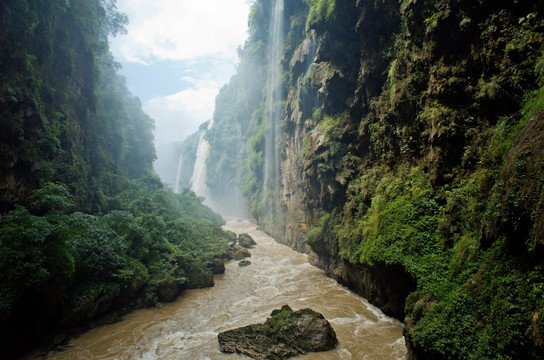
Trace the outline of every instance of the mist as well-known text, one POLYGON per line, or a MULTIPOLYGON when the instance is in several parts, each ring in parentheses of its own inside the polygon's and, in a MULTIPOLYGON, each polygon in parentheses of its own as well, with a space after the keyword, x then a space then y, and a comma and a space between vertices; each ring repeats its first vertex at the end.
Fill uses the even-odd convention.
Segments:
POLYGON ((208 0, 195 2, 163 0, 159 1, 141 0, 118 0, 117 5, 119 10, 126 13, 130 19, 126 35, 111 39, 111 48, 116 60, 122 65, 120 73, 126 77, 129 90, 141 99, 143 109, 155 122, 154 138, 157 157, 153 170, 174 190, 180 191, 191 186, 198 140, 202 133, 201 125, 213 118, 215 99, 220 90, 231 78, 239 61, 237 49, 243 45, 247 37, 249 2, 244 0, 226 2, 215 0, 208 0))

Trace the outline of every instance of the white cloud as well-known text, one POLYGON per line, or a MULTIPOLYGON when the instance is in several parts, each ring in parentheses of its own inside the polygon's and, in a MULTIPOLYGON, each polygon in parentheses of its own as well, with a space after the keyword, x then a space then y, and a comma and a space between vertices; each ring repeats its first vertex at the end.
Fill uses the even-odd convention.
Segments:
POLYGON ((161 60, 168 59, 181 60, 215 54, 228 59, 237 59, 236 48, 243 43, 247 35, 247 17, 249 10, 249 4, 247 0, 118 0, 118 7, 120 11, 128 14, 131 23, 127 26, 128 34, 112 40, 112 47, 116 49, 117 55, 122 57, 121 61, 134 61, 141 62, 153 58, 161 60))
POLYGON ((201 85, 195 89, 190 89, 167 96, 154 98, 145 103, 143 108, 150 116, 155 119, 155 142, 157 146, 173 141, 180 140, 197 131, 200 124, 212 117, 213 113, 215 98, 218 92, 217 86, 201 85))
MULTIPOLYGON (((110 39, 110 47, 116 59, 122 63, 136 63, 145 65, 156 64, 161 60, 178 61, 183 68, 183 75, 180 79, 180 91, 167 96, 156 97, 144 102, 143 108, 155 121, 155 141, 156 147, 172 141, 178 141, 197 131, 200 124, 212 118, 213 114, 215 98, 221 86, 226 83, 235 71, 235 65, 238 61, 237 48, 243 44, 247 36, 247 19, 251 0, 117 0, 117 6, 120 12, 126 13, 129 18, 126 35, 110 39), (191 83, 191 87, 186 90, 187 82, 191 83)), ((156 71, 150 65, 147 75, 156 71)), ((132 81, 128 78, 128 85, 132 81)))
MULTIPOLYGON (((200 73, 181 77, 180 80, 193 85, 190 88, 167 96, 156 97, 144 103, 143 108, 155 121, 155 144, 159 146, 168 142, 180 140, 197 131, 200 124, 212 118, 215 104, 215 100, 220 88, 229 79, 215 73, 200 73)), ((223 69, 233 71, 228 64, 218 64, 219 69, 223 69)))

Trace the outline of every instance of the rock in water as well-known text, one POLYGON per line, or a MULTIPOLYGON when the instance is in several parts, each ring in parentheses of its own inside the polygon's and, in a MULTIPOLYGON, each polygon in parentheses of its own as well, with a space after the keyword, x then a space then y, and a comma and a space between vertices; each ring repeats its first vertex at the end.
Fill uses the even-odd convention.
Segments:
POLYGON ((251 253, 245 248, 244 248, 237 244, 230 244, 228 250, 228 259, 233 260, 241 260, 245 258, 246 257, 251 257, 251 253))
POLYGON ((238 236, 238 239, 239 245, 245 248, 251 248, 256 245, 257 245, 253 238, 248 234, 244 233, 238 236))
POLYGON ((222 352, 242 354, 258 360, 275 360, 284 359, 309 352, 324 351, 334 349, 338 343, 335 331, 327 320, 320 314, 310 309, 304 309, 294 312, 289 306, 285 305, 279 310, 274 310, 264 324, 255 324, 223 332, 218 335, 219 345, 222 352))
POLYGON ((252 264, 251 263, 251 262, 247 260, 243 260, 239 262, 238 266, 241 267, 246 267, 252 264))

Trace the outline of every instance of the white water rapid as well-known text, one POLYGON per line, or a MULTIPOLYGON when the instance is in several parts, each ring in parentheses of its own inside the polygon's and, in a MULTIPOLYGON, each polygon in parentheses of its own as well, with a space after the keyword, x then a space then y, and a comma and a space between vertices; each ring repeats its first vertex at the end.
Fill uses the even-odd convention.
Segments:
POLYGON ((254 323, 263 323, 273 310, 287 304, 295 310, 309 307, 323 314, 336 331, 340 343, 335 350, 319 353, 312 353, 295 358, 302 360, 334 360, 345 359, 388 360, 403 359, 406 353, 401 323, 384 315, 380 310, 326 276, 324 272, 309 264, 306 256, 276 242, 253 224, 240 220, 231 220, 224 228, 239 233, 248 233, 257 241, 257 246, 250 250, 252 265, 240 268, 237 261, 227 262, 225 274, 214 276, 215 286, 211 288, 184 291, 176 301, 157 308, 136 311, 128 315, 123 321, 94 329, 71 341, 71 345, 65 352, 48 354, 47 360, 71 360, 75 359, 98 360, 150 359, 231 360, 248 358, 235 354, 224 354, 220 352, 217 337, 219 332, 254 323))

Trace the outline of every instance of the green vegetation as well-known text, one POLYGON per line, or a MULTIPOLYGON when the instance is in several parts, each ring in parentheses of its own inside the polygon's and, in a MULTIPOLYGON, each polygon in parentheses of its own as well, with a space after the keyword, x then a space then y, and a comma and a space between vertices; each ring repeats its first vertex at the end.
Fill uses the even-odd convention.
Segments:
MULTIPOLYGON (((252 104, 248 126, 240 134, 239 182, 255 216, 267 230, 300 249, 306 246, 299 240, 305 238, 330 273, 359 291, 375 291, 378 305, 389 306, 382 293, 398 294, 382 281, 383 272, 399 271, 414 283, 401 297, 399 316, 406 315, 405 336, 414 355, 423 358, 458 359, 541 359, 544 344, 543 271, 544 217, 542 171, 544 165, 542 120, 544 105, 543 61, 544 20, 536 3, 528 1, 510 3, 484 2, 368 0, 353 2, 306 0, 286 3, 286 35, 282 60, 285 95, 281 127, 282 139, 283 201, 272 216, 262 216, 267 201, 262 183, 263 135, 267 120, 265 81, 261 99, 252 104), (310 38, 318 45, 315 64, 308 64, 304 56, 310 38)), ((270 1, 256 1, 253 8, 250 34, 266 34, 270 24, 270 1)), ((261 36, 257 44, 251 37, 245 47, 267 48, 268 37, 261 36)))
POLYGON ((34 204, 39 207, 41 216, 31 214, 26 208, 18 206, 10 212, 0 230, 0 267, 5 275, 1 286, 2 300, 0 317, 5 320, 16 315, 18 303, 29 301, 30 295, 56 294, 56 299, 68 312, 76 314, 105 297, 111 301, 126 296, 133 297, 139 294, 140 307, 157 304, 159 300, 172 300, 181 289, 207 286, 211 285, 211 273, 214 263, 223 260, 226 254, 226 237, 217 225, 223 224, 220 217, 201 204, 201 199, 187 191, 181 194, 174 194, 160 183, 158 179, 148 176, 135 181, 126 182, 126 189, 118 194, 115 199, 121 209, 99 216, 70 211, 73 207, 66 186, 59 184, 49 184, 35 192, 34 204))
POLYGON ((330 22, 333 15, 335 15, 336 0, 304 0, 310 7, 306 25, 307 30, 314 28, 317 24, 325 22, 330 22))
MULTIPOLYGON (((342 218, 335 213, 323 215, 318 226, 308 232, 308 241, 315 250, 326 248, 330 254, 338 253, 340 257, 353 264, 375 265, 380 263, 388 265, 399 264, 417 281, 417 289, 408 297, 406 305, 406 336, 412 347, 438 357, 452 359, 481 359, 494 358, 499 354, 506 358, 539 358, 543 327, 539 316, 544 309, 543 266, 532 238, 538 234, 530 235, 526 244, 520 248, 519 236, 526 237, 539 215, 537 206, 531 207, 528 213, 517 208, 519 199, 528 199, 510 191, 527 185, 525 178, 529 173, 520 174, 518 186, 505 183, 494 170, 497 162, 502 164, 527 118, 522 118, 506 127, 501 121, 493 130, 492 143, 487 150, 485 167, 479 169, 450 190, 433 191, 430 179, 420 167, 402 165, 392 169, 386 166, 377 167, 350 184, 342 218), (486 224, 496 224, 513 215, 513 221, 532 224, 514 233, 509 230, 490 244, 486 236, 486 224)), ((527 100, 523 113, 528 113, 536 99, 532 97, 527 100)))
POLYGON ((0 286, 0 357, 10 357, 41 342, 57 342, 56 335, 75 327, 84 328, 109 313, 125 312, 133 308, 158 305, 160 301, 172 301, 184 288, 198 288, 213 285, 212 271, 226 256, 228 235, 219 228, 224 221, 190 191, 176 195, 151 174, 155 152, 153 142, 153 121, 142 111, 140 101, 130 94, 108 49, 107 36, 123 33, 127 18, 116 10, 115 1, 89 0, 52 1, 6 0, 0 6, 1 21, 0 40, 2 70, 0 74, 0 202, 0 270, 3 275, 0 286))
MULTIPOLYGON (((428 59, 427 48, 410 48, 411 43, 396 42, 400 57, 392 61, 383 92, 371 110, 379 115, 363 121, 361 129, 368 132, 370 154, 385 162, 360 169, 361 175, 348 182, 346 202, 340 208, 343 214, 324 212, 317 226, 308 231, 308 242, 317 251, 335 255, 352 264, 368 266, 400 264, 418 285, 406 300, 406 338, 415 353, 446 359, 539 358, 542 350, 543 273, 539 221, 542 195, 542 135, 539 124, 544 106, 541 89, 534 90, 520 85, 529 79, 542 79, 540 53, 517 36, 525 36, 528 42, 543 36, 525 26, 518 30, 505 29, 504 52, 488 56, 504 56, 503 62, 510 61, 510 47, 526 53, 531 62, 516 64, 516 75, 507 80, 502 74, 512 69, 497 69, 500 75, 490 77, 490 82, 477 83, 481 90, 472 89, 475 101, 487 102, 491 98, 506 101, 525 95, 521 108, 512 101, 513 111, 494 122, 479 124, 460 107, 449 105, 450 100, 420 86, 428 59), (430 138, 430 144, 416 140, 414 128, 430 138), (466 146, 460 154, 449 142, 462 141, 466 146), (386 117, 398 119, 400 126, 392 128, 386 117), (448 168, 439 166, 433 156, 448 164, 448 168), (459 134, 455 128, 462 122, 464 133, 459 134), (430 150, 428 157, 418 158, 418 154, 426 153, 430 150), (485 130, 473 134, 478 126, 485 130), (409 115, 416 121, 405 121, 409 115)), ((448 75, 446 91, 454 93, 460 84, 451 74, 461 70, 451 67, 441 70, 448 75)), ((438 11, 424 21, 425 26, 438 26, 442 12, 438 11)), ((498 115, 492 111, 481 115, 493 119, 498 115)), ((490 111, 481 102, 479 111, 490 111)), ((486 23, 493 22, 498 18, 494 14, 486 23)), ((497 16, 506 21, 504 12, 497 16)))

